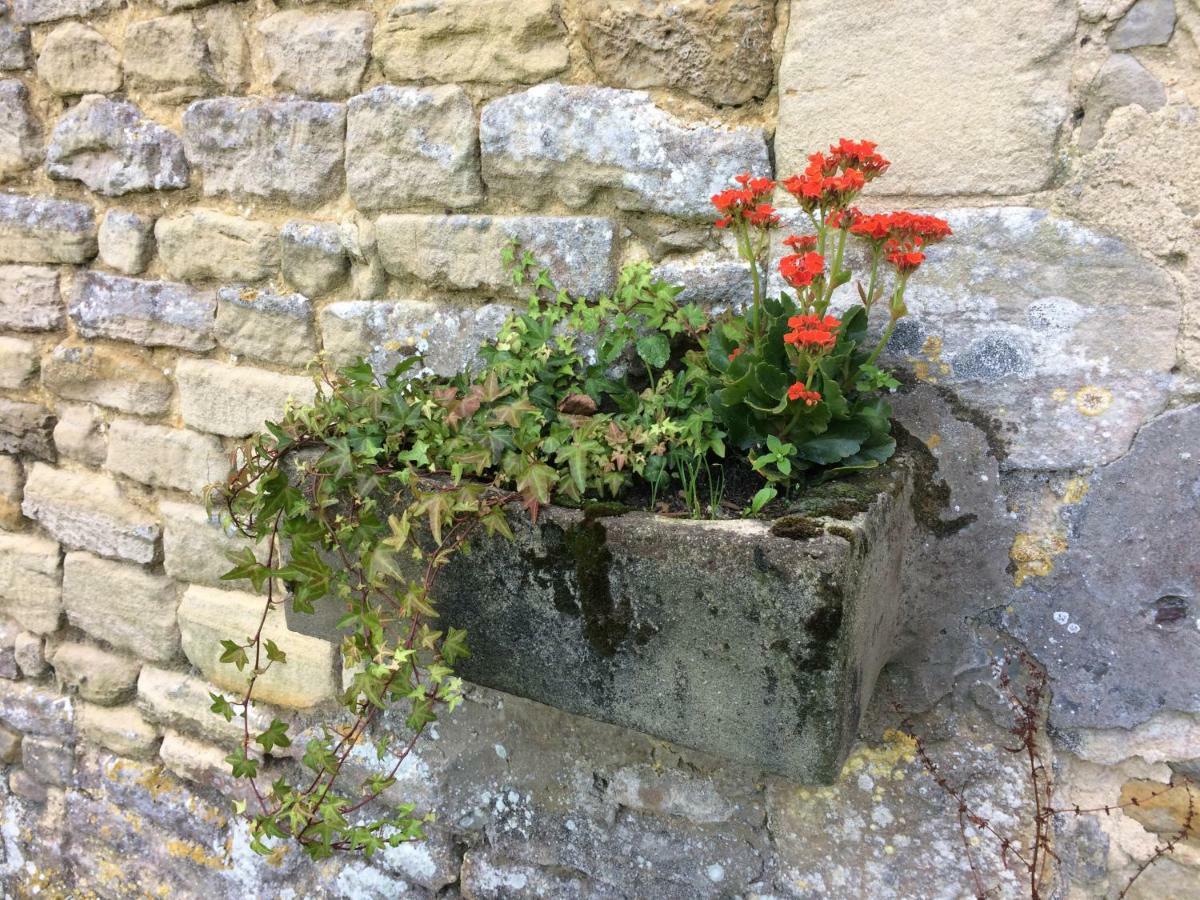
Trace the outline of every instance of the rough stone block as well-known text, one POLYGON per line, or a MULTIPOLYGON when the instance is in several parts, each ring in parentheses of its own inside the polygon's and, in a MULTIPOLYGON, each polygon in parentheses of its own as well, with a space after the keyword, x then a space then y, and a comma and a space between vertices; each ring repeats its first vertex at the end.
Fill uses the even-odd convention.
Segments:
POLYGON ((368 60, 374 18, 366 11, 345 11, 311 14, 296 10, 289 10, 269 16, 258 25, 266 66, 266 79, 276 91, 320 98, 344 98, 357 91, 368 60))
POLYGON ((250 358, 299 368, 316 357, 317 347, 312 305, 306 297, 299 294, 276 294, 271 291, 238 286, 219 289, 215 334, 220 345, 232 353, 250 358))
POLYGON ((0 194, 0 262, 71 264, 85 263, 97 254, 96 226, 92 208, 86 204, 43 197, 0 194))
POLYGON ((225 762, 226 750, 188 737, 176 731, 166 731, 160 749, 160 757, 165 768, 181 779, 207 785, 218 775, 226 775, 230 766, 225 762))
POLYGON ((24 339, 0 336, 0 388, 19 390, 27 387, 37 373, 39 365, 37 346, 32 342, 24 339))
POLYGON ((351 99, 347 105, 346 162, 348 192, 358 208, 365 210, 408 207, 425 204, 456 208, 478 204, 484 197, 479 173, 478 140, 474 109, 465 91, 457 85, 425 88, 382 85, 351 99))
POLYGON ((136 708, 132 706, 109 708, 82 702, 76 706, 77 727, 81 737, 101 745, 119 756, 140 759, 152 759, 158 749, 160 738, 159 730, 144 720, 136 708))
POLYGON ((349 259, 337 225, 332 223, 291 220, 284 225, 280 234, 280 248, 283 277, 296 289, 307 297, 318 298, 332 290, 344 281, 349 271, 349 259))
MULTIPOLYGON (((190 430, 147 424, 135 419, 119 418, 111 423, 108 433, 108 451, 105 467, 113 472, 153 486, 171 488, 201 495, 208 485, 224 480, 230 468, 229 456, 215 437, 190 430)), ((191 360, 180 360, 181 365, 191 360)))
POLYGON ((48 669, 45 654, 45 640, 42 636, 26 631, 18 635, 13 649, 17 665, 23 677, 36 679, 42 677, 48 669))
POLYGON ((64 115, 54 128, 46 154, 46 169, 51 178, 77 180, 93 191, 109 196, 118 196, 132 192, 183 188, 188 184, 189 168, 181 139, 168 129, 143 116, 139 108, 129 102, 112 100, 98 95, 88 95, 64 115))
POLYGON ((1165 407, 1180 318, 1180 295, 1169 275, 1121 241, 1033 208, 1001 207, 942 211, 956 233, 952 239, 929 250, 928 260, 906 294, 910 328, 890 345, 885 357, 912 368, 916 378, 952 388, 960 400, 998 420, 1007 452, 1004 467, 1066 470, 1109 462, 1124 453, 1141 424, 1165 407))
POLYGON ((126 68, 129 86, 132 90, 151 95, 160 102, 175 102, 192 99, 220 89, 205 35, 194 17, 186 13, 155 18, 133 23, 128 26, 125 36, 126 68))
POLYGON ((510 279, 504 270, 500 252, 515 238, 542 266, 546 266, 557 286, 573 294, 591 296, 608 291, 614 283, 615 261, 614 225, 609 219, 590 217, 524 217, 400 215, 387 214, 379 218, 376 229, 379 254, 386 270, 393 275, 416 277, 435 286, 453 290, 483 290, 514 295, 510 279))
POLYGON ((37 74, 56 94, 63 95, 104 94, 119 90, 123 80, 120 54, 104 37, 94 30, 78 22, 68 22, 58 26, 46 37, 37 60, 37 74))
POLYGON ((493 100, 483 108, 480 125, 483 176, 490 192, 529 205, 557 200, 573 208, 583 207, 603 191, 622 209, 652 211, 683 217, 701 218, 711 215, 710 195, 731 185, 734 176, 747 170, 768 175, 772 169, 763 131, 751 128, 728 129, 686 123, 654 105, 646 92, 596 87, 547 84, 493 100))
POLYGON ((179 587, 169 578, 148 573, 140 567, 104 559, 85 552, 71 552, 66 555, 63 570, 63 599, 69 622, 94 637, 151 662, 168 662, 176 658, 180 647, 176 611, 179 587))
POLYGON ((68 642, 58 646, 50 657, 59 689, 75 694, 92 703, 109 706, 123 702, 134 695, 141 665, 135 661, 88 644, 68 642))
POLYGON ((215 294, 179 283, 126 278, 95 271, 83 271, 76 275, 69 311, 81 335, 88 338, 104 337, 150 346, 170 346, 182 349, 200 351, 211 349, 215 344, 212 333, 216 304, 215 294))
POLYGON ((65 306, 59 290, 59 274, 55 269, 32 266, 10 265, 0 267, 0 328, 22 331, 46 331, 59 329, 64 321, 65 306))
POLYGON ((38 165, 43 157, 43 138, 40 124, 30 106, 28 90, 22 82, 15 80, 0 81, 0 179, 23 172, 38 165))
POLYGON ((1145 46, 1163 45, 1169 42, 1174 31, 1177 17, 1174 0, 1138 0, 1128 10, 1109 36, 1109 45, 1115 50, 1123 50, 1145 46))
POLYGON ((28 69, 32 64, 32 56, 28 29, 5 22, 0 22, 0 71, 28 69))
POLYGON ((73 734, 73 704, 70 698, 62 697, 55 691, 29 684, 17 682, 5 685, 5 690, 0 692, 0 721, 15 731, 37 735, 69 740, 73 734))
POLYGON ((31 803, 40 805, 47 803, 48 791, 45 787, 22 768, 13 768, 10 772, 8 778, 8 785, 10 793, 31 803))
POLYGON ((846 29, 843 7, 818 0, 794 2, 779 77, 781 93, 775 152, 780 177, 804 170, 808 155, 843 137, 876 140, 893 167, 871 192, 926 194, 1012 194, 1040 190, 1048 184, 1055 161, 1055 143, 1059 128, 1069 115, 1070 52, 1078 14, 1071 0, 996 0, 985 5, 946 5, 936 0, 884 0, 864 9, 854 28, 846 29), (1037 28, 1013 28, 1014 21, 1038 22, 1037 28), (832 42, 828 35, 845 32, 844 37, 832 42))
MULTIPOLYGON (((849 515, 845 491, 812 489, 805 497, 805 515, 792 520, 684 521, 641 513, 592 518, 579 511, 550 510, 533 526, 522 510, 509 517, 517 539, 480 540, 469 557, 455 560, 443 572, 436 590, 441 624, 467 628, 472 653, 457 669, 465 679, 571 712, 634 729, 807 783, 828 783, 837 775, 856 736, 880 669, 892 656, 901 613, 896 588, 911 526, 911 463, 901 456, 886 468, 856 482, 849 515)), ((339 614, 332 604, 313 615, 287 613, 291 628, 330 635, 339 614)))
POLYGON ((234 93, 242 91, 249 84, 248 73, 250 55, 245 38, 243 24, 244 14, 237 5, 220 4, 197 14, 205 37, 210 62, 216 78, 223 88, 223 93, 234 93))
POLYGON ((16 641, 21 633, 19 624, 5 619, 0 619, 0 679, 11 680, 19 679, 21 675, 16 658, 16 641))
POLYGON ((27 517, 36 521, 54 538, 68 547, 89 550, 102 556, 146 564, 157 560, 160 527, 155 517, 126 500, 121 494, 114 480, 104 475, 65 471, 42 463, 35 463, 26 480, 22 510, 27 517))
MULTIPOLYGON (((210 710, 215 686, 193 675, 148 666, 143 666, 138 681, 137 706, 146 719, 170 731, 182 730, 228 746, 241 741, 244 726, 240 720, 228 722, 210 710)), ((263 711, 251 709, 251 730, 261 730, 269 724, 271 718, 263 716, 263 711)))
POLYGON ((275 226, 205 209, 195 209, 171 217, 158 219, 155 230, 160 257, 171 276, 185 280, 258 281, 271 275, 278 267, 278 234, 275 226))
POLYGON ((173 392, 173 384, 143 351, 123 349, 72 340, 56 346, 43 367, 42 383, 50 391, 65 399, 89 402, 140 415, 160 415, 168 410, 173 392))
POLYGON ((1088 151, 1099 141, 1109 117, 1115 109, 1135 104, 1148 111, 1159 109, 1166 104, 1167 98, 1165 89, 1161 82, 1138 62, 1132 54, 1118 53, 1109 57, 1100 68, 1089 87, 1087 103, 1078 138, 1079 146, 1088 151))
POLYGON ((15 454, 25 454, 41 459, 52 461, 56 458, 52 435, 55 422, 54 414, 45 406, 39 403, 30 403, 15 401, 0 397, 0 452, 15 454))
POLYGON ((94 14, 101 14, 118 7, 120 0, 12 0, 11 9, 14 21, 24 24, 32 24, 72 17, 87 17, 94 14))
POLYGON ((50 634, 58 629, 63 609, 61 594, 61 552, 56 542, 32 535, 0 533, 0 612, 16 620, 25 629, 40 634, 50 634))
POLYGON ((617 88, 676 88, 718 105, 736 105, 765 97, 771 88, 774 72, 771 43, 775 20, 773 0, 650 0, 585 0, 580 9, 584 21, 581 36, 600 81, 617 88))
POLYGON ((725 254, 706 253, 686 258, 672 258, 656 266, 653 271, 654 277, 683 289, 675 297, 679 304, 694 303, 703 308, 718 313, 726 310, 743 308, 751 302, 753 294, 752 276, 744 263, 725 254))
POLYGON ((107 442, 104 432, 105 424, 93 407, 82 405, 65 405, 59 408, 59 418, 53 433, 54 443, 59 454, 97 469, 102 465, 107 454, 107 442))
POLYGON ((321 311, 320 318, 325 350, 337 364, 347 364, 361 357, 366 358, 378 374, 386 374, 404 357, 417 353, 423 355, 426 369, 442 375, 451 375, 474 367, 478 362, 478 348, 481 343, 494 337, 513 308, 494 303, 475 308, 462 308, 422 301, 346 301, 330 304, 321 311))
POLYGON ((27 736, 22 742, 22 766, 26 773, 43 785, 66 786, 70 781, 74 768, 74 754, 73 749, 54 739, 27 736))
POLYGON ((302 404, 315 397, 315 385, 310 377, 281 375, 270 371, 243 366, 231 366, 214 361, 181 359, 177 367, 176 377, 180 393, 181 414, 186 425, 211 433, 234 437, 243 437, 262 429, 264 422, 279 420, 289 399, 302 404))
MULTIPOLYGON (((258 596, 191 585, 186 591, 179 608, 179 624, 184 652, 190 661, 205 677, 225 690, 244 691, 246 676, 231 665, 219 662, 222 639, 253 634, 257 628, 264 600, 258 596)), ((256 681, 255 695, 264 702, 291 708, 307 708, 332 700, 339 692, 340 657, 330 642, 287 630, 281 611, 269 615, 262 635, 272 640, 287 654, 287 663, 274 665, 256 681)))
POLYGON ((189 160, 202 174, 204 196, 226 194, 238 199, 283 199, 296 206, 310 207, 339 195, 343 185, 343 142, 345 131, 345 107, 337 103, 294 100, 251 100, 232 97, 198 101, 189 106, 183 117, 184 135, 189 160))
POLYGON ((0 726, 0 764, 10 765, 20 760, 22 734, 4 726, 0 726))
POLYGON ((154 219, 125 210, 110 209, 105 214, 99 228, 98 242, 100 259, 106 265, 126 275, 136 275, 142 273, 148 266, 154 254, 154 219))
POLYGON ((20 461, 16 457, 0 454, 0 528, 14 530, 20 528, 22 521, 20 506, 23 492, 24 474, 20 461))
POLYGON ((535 83, 563 71, 568 65, 567 36, 555 0, 532 0, 515 5, 507 0, 434 0, 427 2, 397 2, 377 30, 373 52, 389 79, 399 81, 478 82, 497 83, 514 82, 535 83))
POLYGON ((216 512, 210 516, 202 505, 161 501, 159 506, 164 525, 164 567, 167 574, 178 581, 203 584, 224 589, 247 591, 252 587, 247 580, 229 581, 221 577, 233 567, 227 554, 245 548, 251 548, 264 563, 267 557, 267 549, 233 530, 224 529, 216 512))

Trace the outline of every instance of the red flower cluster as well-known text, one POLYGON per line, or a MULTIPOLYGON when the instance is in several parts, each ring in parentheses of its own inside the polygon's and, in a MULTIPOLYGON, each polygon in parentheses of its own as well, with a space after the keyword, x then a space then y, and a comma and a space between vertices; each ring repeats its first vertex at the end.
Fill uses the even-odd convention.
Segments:
POLYGON ((788 390, 788 399, 791 401, 803 401, 807 406, 812 407, 822 400, 820 392, 808 390, 803 382, 795 382, 788 390))
POLYGON ((815 250, 819 239, 814 235, 810 235, 800 236, 792 235, 782 241, 784 245, 792 249, 797 254, 808 252, 815 250))
POLYGON ((926 258, 922 248, 930 244, 939 242, 953 233, 947 222, 935 216, 899 211, 894 213, 862 216, 850 228, 851 233, 881 247, 887 261, 901 273, 907 274, 919 267, 926 258))
POLYGON ((802 288, 811 285, 813 280, 824 273, 824 257, 820 254, 812 251, 785 256, 780 259, 779 267, 782 277, 794 288, 802 288))
POLYGON ((828 212, 844 208, 867 183, 885 172, 890 163, 875 151, 876 144, 869 141, 856 142, 843 138, 825 154, 817 152, 809 156, 809 164, 804 173, 787 179, 782 186, 796 198, 805 211, 811 213, 818 209, 828 212))
POLYGON ((785 342, 807 350, 818 351, 832 348, 836 342, 836 330, 842 322, 834 316, 819 317, 814 315, 802 315, 789 318, 788 325, 791 330, 784 337, 785 342))
POLYGON ((759 228, 770 228, 780 223, 774 207, 765 201, 777 184, 771 179, 753 176, 749 173, 744 173, 734 178, 741 187, 736 189, 728 189, 712 196, 711 201, 721 215, 714 225, 719 228, 727 228, 737 219, 741 218, 759 228))

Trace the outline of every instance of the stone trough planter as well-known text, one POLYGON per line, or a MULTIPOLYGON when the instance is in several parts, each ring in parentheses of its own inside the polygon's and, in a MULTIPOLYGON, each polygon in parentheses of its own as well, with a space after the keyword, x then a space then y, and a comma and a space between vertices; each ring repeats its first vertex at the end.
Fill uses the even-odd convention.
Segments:
MULTIPOLYGON (((452 563, 439 578, 441 622, 467 629, 471 656, 459 665, 460 674, 469 681, 718 755, 803 783, 828 783, 836 776, 856 735, 880 669, 889 660, 899 607, 899 577, 912 517, 913 466, 899 457, 885 471, 823 486, 798 504, 797 514, 773 520, 696 521, 636 513, 613 515, 600 510, 548 509, 534 526, 520 509, 511 515, 516 541, 485 540, 452 563)), ((331 605, 310 616, 287 611, 290 629, 330 637, 340 613, 331 605)))

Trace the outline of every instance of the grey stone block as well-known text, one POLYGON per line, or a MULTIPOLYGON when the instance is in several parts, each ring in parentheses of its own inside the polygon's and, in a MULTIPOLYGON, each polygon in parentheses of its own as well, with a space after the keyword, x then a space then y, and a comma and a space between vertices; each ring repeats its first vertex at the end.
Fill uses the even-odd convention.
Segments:
POLYGON ((46 197, 0 194, 0 262, 31 263, 85 263, 97 254, 97 229, 92 208, 85 204, 46 197))

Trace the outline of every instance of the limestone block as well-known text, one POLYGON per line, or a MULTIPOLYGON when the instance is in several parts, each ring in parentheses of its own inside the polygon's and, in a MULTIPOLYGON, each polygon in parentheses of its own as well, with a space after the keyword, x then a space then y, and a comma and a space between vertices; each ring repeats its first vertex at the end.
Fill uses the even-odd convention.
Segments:
POLYGON ((1174 31, 1176 20, 1175 0, 1137 0, 1109 35, 1109 45, 1115 50, 1123 50, 1144 46, 1162 45, 1168 43, 1174 31))
POLYGON ((85 549, 103 556, 140 563, 153 563, 158 557, 159 524, 153 516, 123 498, 114 480, 103 475, 61 470, 42 463, 35 463, 29 472, 25 485, 22 511, 29 518, 37 521, 46 532, 67 547, 85 549))
POLYGON ((23 172, 38 165, 43 157, 43 139, 41 127, 30 106, 28 90, 19 80, 2 80, 0 84, 0 179, 23 172))
POLYGON ((22 523, 21 506, 24 478, 24 473, 19 459, 13 456, 0 454, 0 528, 11 530, 19 529, 22 523))
POLYGON ((12 16, 17 23, 32 24, 72 17, 87 17, 94 14, 102 14, 119 6, 119 0, 12 0, 11 6, 12 16))
POLYGON ((181 413, 185 423, 192 427, 215 434, 241 438, 261 429, 265 421, 276 421, 281 417, 287 403, 292 400, 301 405, 315 397, 315 386, 311 378, 304 376, 289 376, 245 366, 232 366, 208 360, 180 359, 176 374, 180 393, 181 413))
POLYGON ((250 287, 231 287, 219 289, 215 333, 219 344, 232 353, 250 358, 298 368, 304 366, 316 356, 317 347, 312 305, 306 297, 299 294, 277 294, 269 290, 261 290, 250 287))
POLYGON ((72 748, 55 739, 38 737, 26 736, 22 742, 22 764, 24 772, 43 785, 65 786, 69 783, 74 767, 74 753, 72 748))
POLYGON ((23 677, 30 678, 39 678, 46 673, 47 667, 45 655, 45 640, 42 636, 26 631, 18 635, 14 647, 14 654, 17 665, 23 677))
POLYGON ((767 96, 775 73, 770 46, 775 23, 774 4, 771 0, 650 0, 585 0, 580 9, 585 23, 580 35, 596 73, 605 84, 625 88, 676 88, 718 105, 741 104, 767 96))
POLYGON ((188 737, 178 732, 168 730, 164 736, 160 750, 160 755, 163 765, 176 776, 182 779, 203 784, 207 783, 217 774, 227 774, 230 766, 225 762, 226 750, 188 737))
POLYGON ((153 231, 155 222, 152 218, 128 211, 110 209, 105 214, 99 227, 98 242, 100 259, 106 265, 126 275, 136 275, 142 273, 148 266, 154 254, 155 245, 153 231))
POLYGON ((167 346, 199 351, 211 349, 215 344, 212 334, 216 303, 215 293, 172 282, 134 279, 93 271, 83 271, 76 274, 69 312, 81 335, 88 338, 105 337, 150 346, 167 346))
POLYGON ((138 107, 125 101, 115 101, 99 95, 88 95, 62 117, 54 128, 47 151, 47 171, 52 178, 78 180, 94 191, 109 196, 123 195, 131 192, 182 188, 188 184, 189 169, 181 139, 168 129, 144 117, 138 107))
MULTIPOLYGON (((170 731, 182 730, 228 746, 241 741, 244 724, 239 720, 228 722, 210 710, 212 702, 210 695, 216 686, 192 675, 146 665, 141 668, 137 686, 137 707, 146 719, 170 731)), ((263 709, 251 709, 251 729, 259 731, 268 726, 271 719, 263 715, 263 709)))
POLYGON ((126 70, 130 89, 154 96, 159 102, 174 102, 201 97, 220 88, 205 36, 193 15, 185 13, 149 19, 129 24, 125 36, 126 70))
POLYGON ((257 281, 271 275, 278 267, 278 234, 275 228, 267 223, 250 220, 205 209, 194 209, 170 217, 160 218, 155 226, 155 234, 161 259, 171 275, 184 280, 257 281))
POLYGON ((464 308, 423 301, 346 301, 330 304, 321 311, 320 318, 325 350, 338 365, 347 364, 364 357, 380 375, 390 372, 404 357, 418 353, 423 356, 425 369, 441 375, 452 375, 478 365, 479 344, 495 337, 504 321, 514 311, 512 307, 492 303, 474 308, 464 308))
POLYGON ((37 75, 56 93, 62 95, 104 94, 119 90, 123 79, 120 54, 104 37, 94 30, 78 22, 68 22, 58 26, 46 37, 37 60, 37 75))
POLYGON ((405 0, 394 5, 378 28, 373 51, 388 78, 397 81, 431 80, 441 82, 535 83, 563 71, 568 65, 567 38, 556 0, 532 0, 518 4, 500 0, 434 0, 428 3, 405 0))
MULTIPOLYGON (((231 637, 239 639, 256 631, 264 600, 256 596, 192 585, 185 593, 179 609, 179 622, 185 656, 208 679, 224 689, 232 691, 244 690, 246 676, 231 665, 219 662, 222 651, 220 640, 231 637)), ((327 641, 289 631, 280 613, 268 615, 263 637, 273 640, 287 655, 287 663, 274 665, 256 681, 255 695, 264 702, 292 708, 308 708, 331 700, 337 695, 339 680, 335 674, 340 662, 334 646, 327 641)))
POLYGON ((97 254, 96 228, 92 208, 86 204, 44 197, 0 194, 0 262, 70 264, 85 263, 97 254))
POLYGON ((491 192, 529 206, 556 200, 574 208, 585 206, 603 191, 621 208, 695 218, 711 215, 710 195, 731 185, 733 176, 746 170, 770 175, 771 165, 763 132, 754 128, 724 128, 686 123, 654 105, 646 92, 587 86, 545 84, 491 101, 483 108, 480 125, 483 177, 491 192))
POLYGON ((57 630, 63 610, 61 594, 61 554, 57 542, 32 535, 0 533, 0 611, 14 619, 28 630, 40 634, 50 634, 57 630))
POLYGON ((161 501, 160 510, 164 525, 164 568, 167 574, 178 581, 203 584, 224 589, 249 591, 251 586, 248 580, 228 581, 221 577, 234 566, 229 559, 229 553, 246 548, 253 549, 260 560, 266 562, 267 548, 239 534, 235 530, 223 528, 216 513, 210 516, 202 505, 161 501))
POLYGON ((179 648, 179 629, 176 623, 178 587, 170 578, 148 573, 139 566, 104 559, 85 552, 71 552, 66 555, 63 570, 63 600, 69 622, 94 637, 151 662, 167 662, 176 658, 179 648))
POLYGON ((483 197, 479 173, 478 140, 474 109, 465 91, 457 85, 423 88, 382 85, 347 102, 346 163, 348 190, 357 207, 364 210, 407 207, 423 204, 454 208, 476 205, 483 197))
POLYGON ((854 28, 847 28, 844 7, 819 0, 793 2, 779 79, 780 103, 774 155, 781 178, 805 169, 808 155, 843 137, 874 140, 893 165, 870 193, 959 194, 977 193, 1001 195, 1040 190, 1048 184, 1055 161, 1055 140, 1069 113, 1070 50, 1078 16, 1074 0, 995 0, 986 4, 945 4, 936 0, 882 0, 856 11, 854 28), (1016 21, 1036 22, 1038 27, 1013 27, 1016 21))
POLYGON ((70 739, 73 732, 73 704, 70 698, 60 696, 58 692, 26 683, 11 683, 5 685, 5 690, 0 692, 0 722, 19 732, 63 739, 70 739))
POLYGON ((89 644, 66 642, 58 646, 51 655, 50 662, 55 671, 55 679, 60 689, 75 694, 89 702, 105 706, 111 706, 125 701, 134 695, 141 665, 136 661, 89 644))
POLYGON ((16 642, 21 632, 19 624, 3 618, 0 622, 0 679, 7 680, 18 680, 21 676, 16 657, 16 642))
POLYGON ((37 346, 32 342, 24 339, 8 337, 0 337, 0 388, 19 390, 27 387, 37 373, 39 365, 37 346))
POLYGON ((153 759, 161 738, 158 729, 145 721, 134 706, 126 706, 111 708, 80 702, 76 708, 77 727, 81 736, 106 748, 119 756, 140 759, 153 759))
POLYGON ((229 456, 215 437, 189 430, 146 424, 136 419, 118 418, 111 423, 108 433, 108 450, 105 467, 113 472, 154 486, 172 488, 201 495, 208 485, 224 481, 230 466, 229 456))
POLYGON ((280 249, 283 276, 293 287, 307 297, 318 298, 332 290, 344 281, 349 271, 349 258, 340 236, 339 228, 333 223, 292 220, 284 224, 280 234, 280 249))
POLYGON ((15 401, 0 397, 0 452, 16 454, 22 453, 41 459, 53 461, 56 455, 52 437, 55 420, 53 413, 43 404, 15 401))
POLYGON ((19 70, 29 68, 32 64, 32 56, 28 29, 6 22, 0 22, 0 71, 19 70))
POLYGON ((752 301, 753 293, 752 277, 746 264, 727 254, 706 253, 691 257, 668 259, 654 268, 653 273, 656 278, 684 289, 675 297, 679 304, 694 303, 713 312, 743 308, 752 301))
POLYGON ((592 217, 431 216, 407 214, 389 214, 379 217, 376 229, 379 254, 385 268, 392 275, 411 276, 449 290, 482 290, 516 296, 502 262, 501 251, 515 238, 548 272, 557 286, 573 294, 591 296, 610 290, 615 278, 614 226, 611 220, 592 217))
POLYGON ((22 734, 0 725, 0 764, 8 766, 20 760, 22 734))
POLYGON ((227 194, 236 199, 283 199, 296 206, 309 207, 333 198, 341 192, 343 183, 343 142, 345 131, 345 110, 342 104, 299 100, 255 100, 227 97, 191 103, 183 116, 184 136, 188 157, 201 174, 205 196, 227 194))
POLYGON ((226 93, 236 92, 246 88, 248 81, 249 53, 244 35, 242 10, 235 5, 222 4, 205 10, 198 14, 205 39, 213 72, 226 93))
POLYGON ((42 382, 47 389, 65 399, 95 403, 130 413, 150 416, 162 414, 168 410, 173 390, 172 383, 143 351, 70 340, 55 347, 43 367, 42 382))
POLYGON ((266 64, 266 79, 277 92, 322 98, 343 98, 357 92, 368 59, 374 18, 366 11, 344 11, 310 14, 297 10, 289 10, 266 17, 258 26, 266 64))
POLYGON ((63 325, 65 305, 59 290, 59 273, 56 269, 21 265, 0 265, 0 327, 18 331, 47 331, 59 329, 63 325))
POLYGON ((107 441, 104 433, 105 425, 94 408, 84 405, 64 405, 58 410, 58 421, 54 429, 53 438, 58 453, 94 468, 102 466, 107 453, 107 441))
POLYGON ((1116 108, 1135 104, 1150 112, 1165 106, 1167 98, 1164 86, 1130 54, 1119 53, 1111 55, 1100 68, 1089 87, 1087 102, 1078 140, 1081 149, 1090 150, 1099 140, 1109 117, 1116 108))

